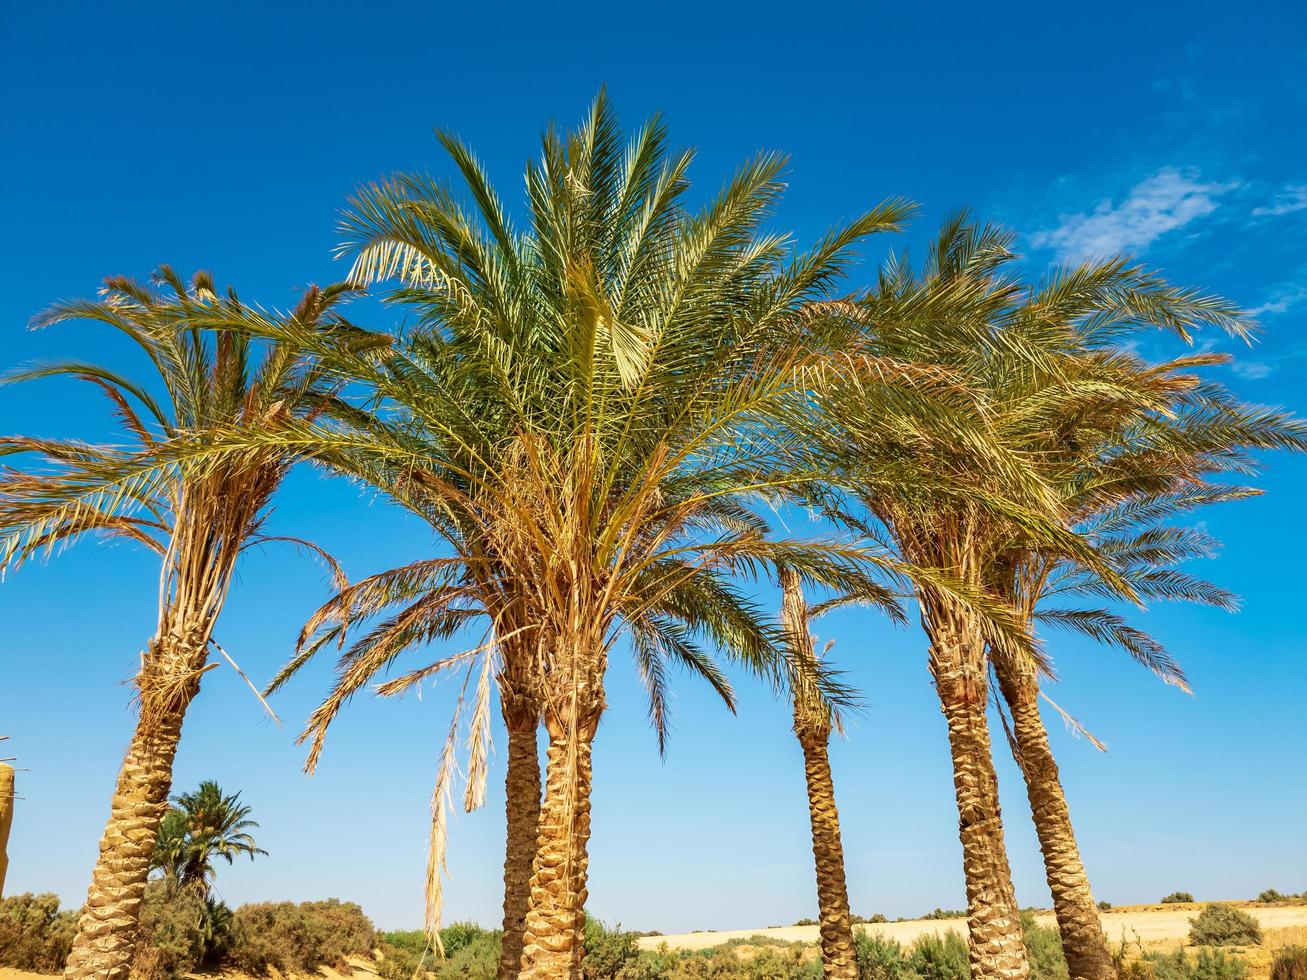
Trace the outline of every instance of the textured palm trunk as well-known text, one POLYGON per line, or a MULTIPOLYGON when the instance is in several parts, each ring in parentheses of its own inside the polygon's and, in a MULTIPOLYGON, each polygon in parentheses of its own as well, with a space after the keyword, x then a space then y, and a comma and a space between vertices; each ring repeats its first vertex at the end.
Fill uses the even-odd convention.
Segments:
POLYGON ((1004 840, 996 774, 993 762, 986 711, 987 689, 982 636, 970 619, 956 610, 943 610, 927 623, 931 638, 931 667, 947 726, 953 765, 968 905, 969 955, 973 980, 984 978, 1025 980, 1030 971, 1004 840))
MULTIPOLYGON (((829 706, 821 700, 809 679, 797 675, 792 682, 794 730, 803 750, 816 878, 824 975, 835 980, 856 980, 858 974, 841 836, 828 751, 832 722, 829 706)), ((808 624, 808 612, 799 574, 789 569, 781 569, 779 576, 782 592, 782 622, 796 658, 817 660, 808 624)))
POLYGON ((526 920, 520 980, 569 980, 580 975, 580 967, 584 954, 584 931, 590 827, 590 800, 592 780, 592 745, 599 710, 593 710, 572 724, 546 717, 550 738, 547 750, 544 796, 540 812, 538 843, 530 885, 530 904, 526 920))
POLYGON ((147 710, 144 703, 138 723, 119 774, 89 891, 64 973, 67 980, 96 977, 105 980, 126 980, 137 942, 139 915, 160 824, 167 811, 173 764, 180 738, 185 711, 198 686, 198 678, 186 682, 166 706, 147 710))
POLYGON ((826 738, 806 738, 801 735, 800 740, 804 753, 816 877, 824 976, 841 980, 857 980, 858 975, 852 923, 847 891, 844 857, 826 738))
POLYGON ((15 786, 13 769, 7 763, 0 763, 0 897, 3 897, 8 864, 7 849, 12 821, 15 786))
POLYGON ((1080 856, 1058 770, 1038 706, 1038 681, 1034 676, 1003 659, 994 658, 1001 691, 1010 711, 1013 725, 1014 756, 1024 776, 1071 980, 1115 980, 1116 972, 1085 870, 1080 856))
POLYGON ((504 870, 503 941, 498 977, 509 980, 518 976, 521 966, 527 912, 530 904, 530 885, 538 842, 541 786, 537 739, 539 712, 535 705, 522 705, 505 699, 503 712, 508 735, 507 773, 505 782, 507 828, 504 870))

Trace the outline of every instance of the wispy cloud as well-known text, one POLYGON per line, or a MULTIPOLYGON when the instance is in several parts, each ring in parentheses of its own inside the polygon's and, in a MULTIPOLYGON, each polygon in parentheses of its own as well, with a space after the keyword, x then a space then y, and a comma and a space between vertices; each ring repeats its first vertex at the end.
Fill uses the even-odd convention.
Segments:
POLYGON ((1282 286, 1272 291, 1264 303, 1247 311, 1248 315, 1256 317, 1268 314, 1280 314, 1285 313, 1307 301, 1307 284, 1298 283, 1282 286))
POLYGON ((1231 369, 1237 376, 1249 380, 1257 380, 1267 377, 1272 371, 1272 366, 1264 361, 1256 360, 1236 361, 1231 365, 1231 369))
POLYGON ((1280 216, 1300 211, 1307 210, 1307 184, 1287 185, 1277 193, 1270 204, 1253 208, 1251 213, 1255 216, 1280 216))
POLYGON ((1053 249, 1066 258, 1074 260, 1125 253, 1143 253, 1161 236, 1191 224, 1215 212, 1222 196, 1239 186, 1238 182, 1220 183, 1201 180, 1197 171, 1167 167, 1158 171, 1136 184, 1121 203, 1105 198, 1089 213, 1064 214, 1056 227, 1034 233, 1030 239, 1035 247, 1053 249))

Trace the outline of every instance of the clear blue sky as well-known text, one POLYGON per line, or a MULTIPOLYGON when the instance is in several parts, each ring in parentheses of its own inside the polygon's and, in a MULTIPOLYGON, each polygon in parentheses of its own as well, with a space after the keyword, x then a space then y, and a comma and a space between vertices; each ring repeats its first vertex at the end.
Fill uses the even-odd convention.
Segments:
MULTIPOLYGON (((105 274, 145 275, 159 263, 210 268, 252 300, 286 306, 303 284, 344 274, 332 258, 334 214, 353 186, 396 168, 443 168, 431 130, 448 126, 470 141, 510 196, 546 120, 576 121, 603 82, 630 125, 661 109, 677 142, 701 148, 695 174, 708 187, 761 147, 793 154, 791 190, 778 221, 804 238, 890 194, 923 201, 923 217, 899 243, 920 243, 947 211, 964 203, 1023 232, 1032 269, 1064 257, 1120 247, 1261 312, 1266 339, 1224 379, 1251 398, 1303 411, 1307 343, 1307 10, 1300 2, 1037 4, 444 4, 47 4, 0 1, 0 327, 6 366, 70 355, 140 369, 117 340, 80 324, 31 335, 27 318, 56 298, 91 294, 105 274)), ((1202 516, 1228 547, 1205 571, 1246 597, 1242 614, 1162 607, 1143 618, 1188 667, 1198 695, 1185 698, 1109 652, 1056 637, 1062 680, 1052 695, 1111 745, 1103 756, 1049 720, 1096 893, 1115 903, 1153 900, 1178 887, 1210 899, 1307 888, 1307 683, 1302 566, 1307 459, 1274 458, 1267 467, 1264 498, 1202 516)), ((660 763, 630 668, 617 662, 596 754, 591 910, 641 929, 742 928, 790 922, 815 910, 800 761, 784 705, 742 679, 740 716, 732 719, 689 679, 679 684, 670 752, 660 763)), ((176 772, 181 789, 213 777, 253 805, 270 858, 220 871, 218 889, 228 901, 336 896, 356 900, 384 927, 420 924, 428 797, 450 699, 441 689, 397 704, 359 699, 335 728, 318 776, 302 777, 293 735, 329 679, 324 663, 276 699, 285 726, 272 726, 230 669, 212 672, 188 722, 176 772)), ((0 731, 22 764, 9 889, 56 890, 70 906, 81 902, 131 719, 125 686, 152 624, 154 561, 128 546, 84 546, 0 586, 0 731)), ((855 611, 821 624, 871 707, 833 752, 855 911, 903 915, 964 904, 944 727, 928 684, 922 638, 855 611)), ((387 507, 306 471, 294 476, 279 501, 274 525, 321 541, 358 576, 429 552, 423 531, 387 507)), ((318 570, 287 550, 249 558, 218 635, 256 680, 269 678, 326 586, 318 570)), ((450 917, 498 920, 502 793, 453 823, 450 917)), ((92 437, 105 433, 102 403, 74 386, 51 383, 0 392, 0 431, 92 437)), ((1049 901, 1017 773, 1000 758, 1008 836, 1021 903, 1049 901)), ((854 281, 870 274, 886 241, 870 250, 854 281)), ((368 307, 359 313, 384 328, 387 313, 368 307)))

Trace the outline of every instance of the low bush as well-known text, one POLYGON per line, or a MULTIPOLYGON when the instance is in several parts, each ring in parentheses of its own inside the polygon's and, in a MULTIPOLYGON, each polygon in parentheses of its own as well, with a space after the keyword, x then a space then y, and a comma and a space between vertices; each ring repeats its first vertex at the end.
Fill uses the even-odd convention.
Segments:
POLYGON ((923 980, 968 980, 970 974, 968 953, 966 941, 957 933, 950 932, 940 935, 926 935, 917 940, 912 946, 909 961, 911 969, 923 980))
POLYGON ((805 917, 793 923, 793 927, 800 927, 815 926, 819 925, 818 920, 809 917, 805 917))
POLYGON ((61 971, 73 941, 78 917, 76 912, 59 910, 59 897, 51 893, 33 894, 29 892, 0 899, 0 966, 36 972, 53 973, 61 971))
POLYGON ((1307 947, 1297 946, 1287 946, 1277 951, 1271 969, 1270 980, 1307 980, 1307 947))
POLYGON ((141 909, 141 935, 132 964, 132 974, 135 980, 172 980, 203 966, 212 966, 221 961, 231 949, 233 913, 224 903, 204 897, 198 889, 191 887, 176 888, 155 880, 147 886, 141 909))
POLYGON ((859 932, 855 937, 855 951, 859 980, 918 980, 918 976, 909 963, 908 956, 898 942, 859 932))
POLYGON ((1275 903, 1290 900, 1293 896, 1288 896, 1281 893, 1272 887, 1271 889, 1267 889, 1260 893, 1256 900, 1261 903, 1275 903))
POLYGON ((936 920, 960 918, 964 918, 967 914, 965 910, 946 910, 937 908, 933 911, 921 917, 926 920, 936 920))
POLYGON ((584 934, 585 956, 582 966, 583 980, 605 980, 622 975, 622 971, 640 955, 636 933, 622 931, 620 923, 610 929, 599 920, 587 915, 584 934))
POLYGON ((1181 891, 1177 891, 1165 896, 1161 899, 1161 904, 1191 903, 1195 900, 1191 893, 1181 891))
POLYGON ((1069 973, 1062 946, 1060 933, 1056 927, 1039 925, 1031 913, 1027 912, 1020 915, 1025 945, 1030 963, 1032 980, 1068 980, 1069 973))
POLYGON ((1191 920, 1189 943, 1195 946, 1235 946, 1258 945, 1262 943, 1262 933, 1258 922, 1250 915, 1232 906, 1212 903, 1207 905, 1197 917, 1191 920))
POLYGON ((1111 910, 1113 906, 1110 902, 1104 900, 1100 900, 1097 904, 1098 909, 1101 911, 1106 911, 1111 910))
POLYGON ((375 943, 374 927, 357 904, 332 899, 322 902, 290 903, 259 903, 240 906, 233 915, 233 942, 229 958, 233 965, 246 972, 264 974, 273 966, 283 973, 314 973, 319 966, 346 967, 346 957, 369 955, 375 943))

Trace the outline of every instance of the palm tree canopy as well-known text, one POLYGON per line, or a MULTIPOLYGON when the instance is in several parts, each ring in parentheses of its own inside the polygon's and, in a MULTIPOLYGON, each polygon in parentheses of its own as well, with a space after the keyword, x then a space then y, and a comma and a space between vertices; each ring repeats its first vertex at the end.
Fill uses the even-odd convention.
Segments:
POLYGON ((240 803, 240 793, 225 795, 215 781, 203 781, 196 791, 178 795, 160 827, 152 868, 163 870, 165 879, 174 887, 196 887, 207 894, 215 876, 214 860, 220 858, 231 865, 237 856, 248 856, 251 860, 268 852, 258 847, 250 831, 259 825, 249 817, 252 808, 240 803))

